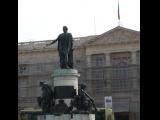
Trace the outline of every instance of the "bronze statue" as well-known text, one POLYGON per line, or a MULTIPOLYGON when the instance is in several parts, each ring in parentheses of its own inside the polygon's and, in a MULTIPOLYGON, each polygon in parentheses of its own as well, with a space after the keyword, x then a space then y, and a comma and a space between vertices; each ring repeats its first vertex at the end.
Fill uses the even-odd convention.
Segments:
POLYGON ((67 114, 71 114, 71 117, 73 113, 78 113, 84 114, 95 113, 97 110, 95 104, 94 105, 94 100, 89 96, 85 90, 86 89, 86 85, 82 84, 79 84, 78 93, 78 95, 75 94, 74 97, 71 101, 70 106, 67 106, 63 99, 59 99, 59 103, 55 105, 55 92, 52 91, 51 86, 42 82, 40 82, 40 85, 42 89, 42 96, 37 98, 38 104, 42 109, 44 114, 52 114, 56 115, 67 114), (75 109, 73 111, 73 108, 77 108, 75 109))
POLYGON ((97 110, 96 105, 95 107, 94 101, 85 91, 86 87, 87 86, 83 84, 79 84, 78 92, 78 96, 77 94, 73 100, 72 99, 71 106, 78 108, 76 109, 78 110, 72 112, 81 113, 88 113, 86 114, 94 112, 94 114, 97 110))
POLYGON ((42 109, 44 113, 52 113, 52 110, 55 104, 54 99, 54 94, 51 88, 51 86, 48 86, 50 85, 43 83, 45 82, 40 82, 40 86, 42 90, 42 96, 37 98, 38 103, 39 105, 42 109))
POLYGON ((60 34, 57 39, 53 41, 49 44, 45 44, 48 46, 57 42, 58 40, 58 49, 60 60, 60 67, 62 68, 66 68, 64 69, 69 68, 73 68, 73 41, 72 34, 67 32, 68 29, 65 25, 63 28, 63 32, 65 33, 60 34))
POLYGON ((53 110, 55 115, 59 115, 68 113, 68 109, 69 109, 67 105, 65 104, 63 99, 61 99, 57 102, 59 102, 56 106, 55 104, 54 110, 53 110))

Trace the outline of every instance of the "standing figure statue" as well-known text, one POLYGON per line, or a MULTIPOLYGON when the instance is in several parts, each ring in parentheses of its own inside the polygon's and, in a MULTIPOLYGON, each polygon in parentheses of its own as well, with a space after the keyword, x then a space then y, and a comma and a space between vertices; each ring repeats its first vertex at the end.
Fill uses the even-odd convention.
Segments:
POLYGON ((73 68, 73 41, 72 34, 67 32, 68 28, 65 26, 63 26, 63 33, 59 35, 57 39, 53 41, 49 44, 46 44, 46 46, 48 46, 57 42, 58 40, 58 49, 60 60, 60 67, 63 68, 73 68))

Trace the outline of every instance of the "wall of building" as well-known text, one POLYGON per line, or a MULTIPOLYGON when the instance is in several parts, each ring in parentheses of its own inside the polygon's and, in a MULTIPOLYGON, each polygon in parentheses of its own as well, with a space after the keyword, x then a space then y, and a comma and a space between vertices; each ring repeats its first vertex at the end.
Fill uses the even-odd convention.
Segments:
MULTIPOLYGON (((140 87, 140 74, 139 70, 140 66, 140 46, 139 33, 127 30, 122 29, 117 31, 122 31, 116 35, 124 36, 121 39, 121 43, 114 32, 107 33, 101 36, 92 42, 86 40, 87 44, 81 44, 75 48, 74 53, 74 68, 78 70, 81 75, 78 82, 87 84, 87 91, 95 100, 97 107, 104 107, 104 96, 113 96, 113 110, 116 112, 129 112, 133 113, 129 116, 139 116, 140 102, 140 93, 139 95, 140 87), (93 64, 93 55, 98 55, 100 54, 104 54, 101 56, 105 58, 98 58, 96 63, 93 64), (119 65, 115 62, 119 61, 126 64, 119 65), (108 43, 108 39, 115 42, 108 43), (102 65, 97 62, 103 61, 102 65), (120 80, 114 83, 114 80, 118 80, 116 79, 120 80), (123 39, 125 40, 123 43, 123 39), (107 37, 112 36, 114 37, 107 37)), ((30 49, 25 46, 25 49, 19 49, 18 61, 19 65, 19 76, 18 80, 19 86, 19 106, 23 107, 32 106, 37 107, 36 98, 38 96, 41 94, 39 86, 39 81, 46 81, 50 83, 51 77, 53 70, 59 67, 59 60, 58 53, 55 47, 51 47, 47 48, 42 47, 38 49, 30 49)), ((94 62, 96 62, 96 58, 94 58, 94 62)), ((133 117, 129 118, 132 119, 133 117)))

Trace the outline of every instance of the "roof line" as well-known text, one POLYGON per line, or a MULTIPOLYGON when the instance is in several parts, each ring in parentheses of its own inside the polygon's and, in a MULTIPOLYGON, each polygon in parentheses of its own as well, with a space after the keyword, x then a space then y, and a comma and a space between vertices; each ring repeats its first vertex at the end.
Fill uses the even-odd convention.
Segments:
POLYGON ((115 27, 99 35, 95 36, 95 38, 90 40, 91 41, 86 42, 88 43, 93 42, 101 37, 106 34, 108 34, 116 29, 121 29, 134 32, 139 33, 139 31, 134 30, 120 26, 119 25, 115 27))
MULTIPOLYGON (((131 31, 139 33, 139 31, 134 30, 120 26, 119 25, 111 29, 106 32, 103 33, 99 35, 90 35, 82 37, 75 37, 72 39, 78 39, 82 38, 89 37, 93 36, 94 38, 94 36, 99 38, 100 37, 107 33, 109 33, 113 31, 118 28, 119 28, 131 31)), ((34 41, 24 42, 20 42, 18 43, 19 45, 29 43, 36 43, 40 42, 45 43, 45 42, 54 40, 56 39, 52 39, 48 40, 42 40, 34 41)))

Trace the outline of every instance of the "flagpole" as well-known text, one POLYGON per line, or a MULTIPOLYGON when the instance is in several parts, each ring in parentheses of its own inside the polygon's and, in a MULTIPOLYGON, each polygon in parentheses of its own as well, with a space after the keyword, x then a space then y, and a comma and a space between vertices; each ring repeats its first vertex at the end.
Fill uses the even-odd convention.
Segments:
POLYGON ((121 26, 120 21, 119 19, 118 22, 118 26, 121 26))
POLYGON ((119 0, 118 1, 118 26, 120 26, 120 15, 119 4, 119 0))

